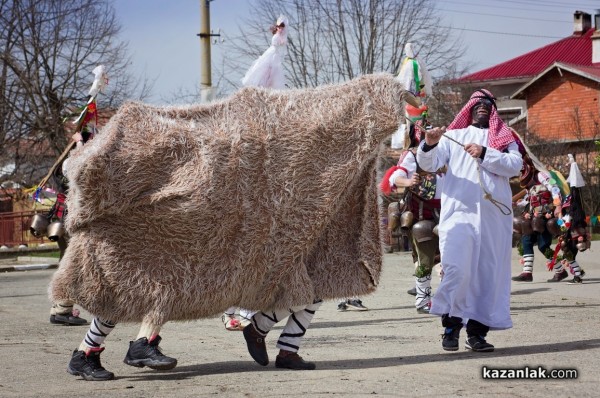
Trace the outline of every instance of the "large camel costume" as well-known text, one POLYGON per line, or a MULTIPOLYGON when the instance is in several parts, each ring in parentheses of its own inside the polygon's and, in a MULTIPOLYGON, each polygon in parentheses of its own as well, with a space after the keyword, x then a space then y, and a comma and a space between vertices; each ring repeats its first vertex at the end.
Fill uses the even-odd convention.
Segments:
POLYGON ((347 83, 300 90, 272 91, 248 87, 215 104, 160 108, 137 103, 126 103, 100 132, 97 138, 70 156, 67 176, 70 181, 67 228, 72 239, 49 288, 52 300, 72 299, 94 315, 118 322, 143 321, 157 326, 171 320, 187 320, 213 316, 232 306, 264 310, 311 304, 315 298, 329 299, 364 295, 374 291, 379 281, 382 262, 376 187, 376 162, 381 142, 396 130, 409 95, 392 75, 380 74, 360 77, 347 83))

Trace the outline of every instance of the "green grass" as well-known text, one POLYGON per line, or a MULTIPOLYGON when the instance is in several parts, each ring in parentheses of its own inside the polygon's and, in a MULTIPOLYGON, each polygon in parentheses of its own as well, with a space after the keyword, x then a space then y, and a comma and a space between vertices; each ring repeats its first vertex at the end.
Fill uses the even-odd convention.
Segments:
POLYGON ((60 256, 60 251, 58 250, 54 251, 48 252, 41 252, 35 253, 37 252, 32 252, 28 255, 30 256, 33 257, 42 257, 59 258, 60 256))

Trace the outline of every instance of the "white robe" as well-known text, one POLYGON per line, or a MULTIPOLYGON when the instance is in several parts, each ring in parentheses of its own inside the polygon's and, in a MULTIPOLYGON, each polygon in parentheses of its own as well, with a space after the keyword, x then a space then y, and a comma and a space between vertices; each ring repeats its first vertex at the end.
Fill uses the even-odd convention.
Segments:
MULTIPOLYGON (((483 161, 473 159, 460 145, 442 137, 437 146, 425 153, 420 145, 417 154, 417 161, 424 170, 436 170, 444 165, 448 166, 442 190, 442 204, 439 228, 441 258, 444 271, 443 279, 434 298, 431 313, 438 315, 446 314, 463 318, 464 323, 472 318, 494 329, 507 329, 512 327, 510 313, 512 214, 504 215, 491 201, 484 199, 475 162, 480 162, 481 183, 494 199, 504 204, 510 211, 512 197, 508 178, 518 175, 522 165, 522 159, 516 143, 510 143, 506 154, 488 146, 483 161)), ((470 126, 464 129, 450 130, 445 134, 464 144, 472 143, 487 146, 489 130, 470 126)))

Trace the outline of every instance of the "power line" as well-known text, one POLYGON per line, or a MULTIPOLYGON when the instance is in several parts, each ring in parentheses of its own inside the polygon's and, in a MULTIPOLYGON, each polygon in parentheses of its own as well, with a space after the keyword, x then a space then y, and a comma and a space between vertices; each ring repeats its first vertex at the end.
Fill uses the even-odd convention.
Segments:
POLYGON ((438 8, 434 10, 441 11, 451 12, 463 14, 476 15, 491 16, 501 18, 518 19, 532 21, 546 22, 569 23, 573 22, 561 20, 538 19, 536 18, 522 17, 502 15, 486 13, 468 12, 467 11, 451 10, 438 8))
MULTIPOLYGON (((545 9, 531 9, 515 7, 502 6, 498 6, 486 4, 482 4, 481 2, 473 3, 464 2, 452 0, 452 4, 461 4, 470 6, 485 7, 505 9, 508 9, 524 11, 540 12, 547 13, 551 13, 564 15, 564 11, 553 11, 547 10, 543 7, 541 7, 545 9)), ((588 6, 591 7, 593 6, 588 6)))

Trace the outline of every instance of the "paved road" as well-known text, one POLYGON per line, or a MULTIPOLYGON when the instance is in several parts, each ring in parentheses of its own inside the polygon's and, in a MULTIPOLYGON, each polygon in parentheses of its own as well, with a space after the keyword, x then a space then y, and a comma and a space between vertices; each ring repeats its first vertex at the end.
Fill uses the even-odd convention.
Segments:
MULTIPOLYGON (((498 347, 494 353, 473 353, 463 350, 453 353, 442 352, 439 319, 433 316, 416 314, 411 297, 404 293, 412 284, 412 268, 408 254, 386 254, 381 285, 376 293, 363 299, 370 311, 337 313, 335 302, 326 302, 317 313, 300 352, 308 360, 317 362, 317 370, 308 372, 279 370, 273 367, 277 329, 266 339, 273 363, 263 368, 250 359, 241 332, 226 332, 218 318, 182 323, 169 323, 163 328, 161 346, 166 354, 178 358, 179 366, 168 373, 129 367, 122 362, 130 340, 137 334, 138 325, 118 325, 107 341, 107 349, 102 355, 103 365, 117 375, 117 380, 106 382, 87 382, 66 373, 66 366, 72 350, 78 346, 87 328, 50 325, 48 321, 49 304, 46 289, 53 270, 0 273, 0 397, 91 397, 191 397, 220 395, 233 397, 330 396, 352 397, 373 396, 434 396, 595 397, 599 395, 598 374, 600 367, 600 254, 597 249, 580 254, 580 261, 587 273, 584 285, 552 284, 545 282, 550 276, 537 255, 533 283, 513 283, 512 310, 514 326, 511 330, 491 333, 488 340, 498 347), (578 380, 483 380, 482 366, 493 368, 572 368, 578 370, 578 380)), ((518 258, 514 252, 513 275, 519 271, 518 258)))

